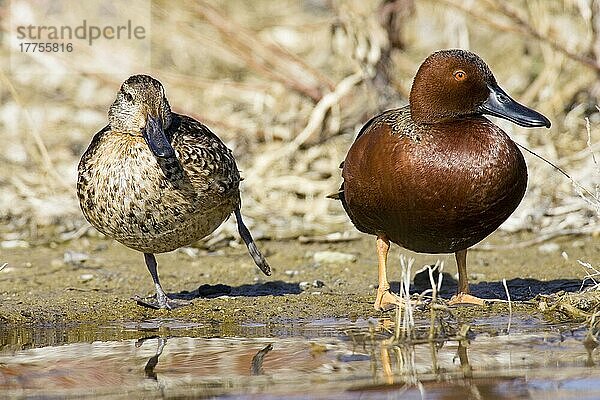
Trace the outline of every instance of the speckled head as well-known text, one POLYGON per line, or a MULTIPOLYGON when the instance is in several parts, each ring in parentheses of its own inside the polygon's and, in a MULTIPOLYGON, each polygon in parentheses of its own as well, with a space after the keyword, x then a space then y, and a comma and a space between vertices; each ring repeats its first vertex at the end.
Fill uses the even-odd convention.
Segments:
POLYGON ((438 51, 430 55, 422 64, 416 74, 410 94, 410 104, 411 116, 414 122, 422 124, 433 124, 467 116, 486 114, 504 118, 520 125, 528 127, 550 126, 550 121, 541 114, 516 102, 499 87, 493 74, 484 61, 474 53, 458 49, 438 51))
POLYGON ((162 84, 157 80, 147 75, 133 75, 123 83, 108 113, 110 126, 113 132, 121 132, 126 134, 143 136, 154 154, 158 157, 171 157, 175 155, 174 151, 168 141, 164 132, 171 123, 172 117, 170 107, 162 84))

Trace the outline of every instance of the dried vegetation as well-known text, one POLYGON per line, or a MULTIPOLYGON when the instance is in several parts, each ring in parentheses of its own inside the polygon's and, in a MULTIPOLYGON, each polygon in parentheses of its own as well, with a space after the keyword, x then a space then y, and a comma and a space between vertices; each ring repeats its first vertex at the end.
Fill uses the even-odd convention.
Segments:
MULTIPOLYGON (((597 101, 600 85, 600 0, 507 1, 405 0, 323 0, 270 2, 262 1, 188 2, 174 7, 167 1, 152 2, 152 61, 150 70, 139 70, 131 59, 131 70, 118 74, 81 74, 77 69, 77 54, 69 64, 57 66, 46 75, 15 75, 5 67, 0 73, 0 140, 2 144, 0 182, 0 233, 4 247, 65 240, 91 233, 79 212, 74 190, 78 159, 93 136, 106 122, 106 111, 122 80, 131 73, 150 73, 164 83, 173 108, 202 120, 233 148, 245 177, 243 188, 244 209, 257 236, 276 239, 321 235, 336 231, 354 231, 338 203, 324 197, 338 188, 340 181, 338 166, 358 129, 370 116, 386 108, 405 104, 415 70, 426 55, 439 48, 466 47, 480 54, 492 67, 500 84, 517 99, 545 113, 553 122, 552 130, 525 130, 503 121, 498 122, 516 140, 562 168, 576 181, 576 185, 541 160, 529 156, 530 186, 523 204, 503 228, 510 231, 531 230, 542 240, 565 234, 597 234, 599 201, 600 114, 597 101)), ((213 244, 234 237, 232 226, 227 224, 211 239, 213 244)), ((2 47, 2 58, 8 58, 8 50, 2 47)))

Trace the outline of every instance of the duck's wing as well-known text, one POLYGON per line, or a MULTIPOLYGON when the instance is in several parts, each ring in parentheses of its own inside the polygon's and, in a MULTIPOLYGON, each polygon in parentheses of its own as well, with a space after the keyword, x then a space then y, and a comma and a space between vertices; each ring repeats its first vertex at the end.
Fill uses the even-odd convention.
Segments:
POLYGON ((88 184, 90 169, 93 169, 91 164, 94 164, 94 156, 104 136, 110 132, 110 126, 108 125, 95 134, 90 144, 82 156, 78 165, 78 171, 77 190, 80 201, 84 201, 85 186, 88 184))
POLYGON ((193 118, 186 116, 174 114, 173 127, 170 127, 168 135, 178 153, 178 159, 186 171, 189 178, 194 186, 201 188, 208 193, 213 192, 220 195, 224 195, 238 190, 241 179, 232 151, 206 126, 193 118))
POLYGON ((231 150, 205 125, 189 117, 183 116, 178 116, 176 130, 172 139, 175 148, 179 153, 178 158, 184 166, 193 185, 199 185, 208 188, 202 194, 204 204, 210 201, 218 201, 219 198, 223 199, 232 198, 237 202, 234 211, 240 235, 247 247, 249 253, 258 267, 267 275, 271 275, 271 269, 267 261, 259 250, 243 220, 240 209, 239 183, 241 178, 231 150), (214 194, 213 190, 219 192, 214 194))
MULTIPOLYGON (((391 125, 400 118, 409 118, 409 105, 400 108, 392 109, 383 112, 373 117, 362 126, 354 141, 358 140, 361 136, 385 123, 387 123, 391 125)), ((343 201, 344 189, 343 181, 340 188, 337 192, 327 195, 326 198, 343 201)), ((345 161, 342 161, 338 167, 343 170, 345 161)))
POLYGON ((110 127, 111 126, 107 125, 95 134, 91 142, 86 150, 82 156, 79 164, 78 169, 81 169, 87 162, 90 157, 92 157, 101 141, 105 134, 106 134, 110 131, 110 127))

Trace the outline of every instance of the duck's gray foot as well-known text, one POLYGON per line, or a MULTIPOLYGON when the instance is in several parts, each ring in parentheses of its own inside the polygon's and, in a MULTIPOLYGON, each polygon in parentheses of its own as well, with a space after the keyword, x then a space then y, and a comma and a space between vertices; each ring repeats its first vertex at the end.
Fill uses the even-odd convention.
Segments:
POLYGON ((157 263, 154 255, 150 253, 144 253, 145 261, 149 271, 155 284, 156 291, 156 295, 151 297, 143 298, 137 295, 132 298, 140 305, 154 309, 173 309, 190 305, 191 301, 179 299, 172 299, 167 296, 160 284, 157 269, 157 263))
POLYGON ((166 309, 170 310, 191 305, 192 303, 191 301, 179 299, 171 299, 167 297, 161 298, 161 301, 157 300, 156 296, 152 296, 144 298, 137 295, 131 298, 136 301, 140 305, 148 308, 155 309, 166 309))

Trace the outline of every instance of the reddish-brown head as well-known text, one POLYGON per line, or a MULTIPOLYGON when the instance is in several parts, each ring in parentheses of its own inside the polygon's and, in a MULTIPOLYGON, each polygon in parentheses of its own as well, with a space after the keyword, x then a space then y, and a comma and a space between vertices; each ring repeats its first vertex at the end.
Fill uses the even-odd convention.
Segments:
POLYGON ((518 103, 508 96, 498 85, 491 71, 484 61, 474 53, 458 49, 438 51, 429 56, 420 67, 414 79, 410 95, 411 116, 416 123, 431 124, 442 122, 470 115, 487 114, 507 119, 520 125, 529 127, 540 126, 550 127, 550 121, 541 114, 518 103))

